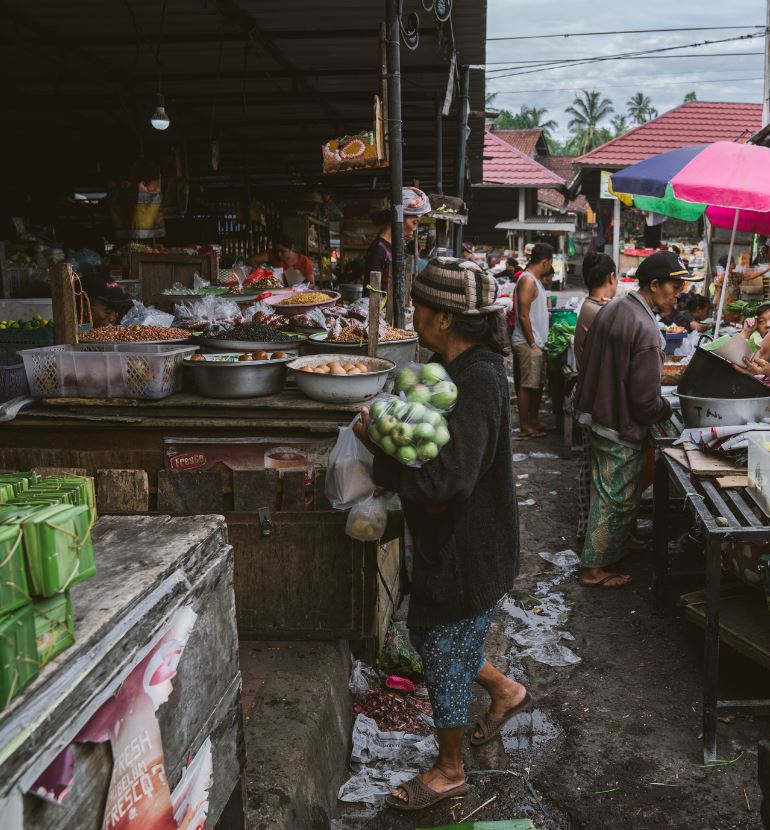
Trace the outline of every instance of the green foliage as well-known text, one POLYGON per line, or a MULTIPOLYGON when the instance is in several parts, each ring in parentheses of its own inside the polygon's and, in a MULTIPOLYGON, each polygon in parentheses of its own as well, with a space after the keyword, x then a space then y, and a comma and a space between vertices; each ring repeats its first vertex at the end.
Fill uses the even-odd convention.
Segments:
POLYGON ((557 128, 557 123, 552 119, 545 120, 547 109, 522 105, 518 113, 512 113, 507 110, 502 110, 494 123, 495 129, 530 129, 541 128, 547 140, 551 138, 551 132, 557 128))
POLYGON ((685 103, 689 102, 693 102, 698 101, 697 96, 695 91, 689 91, 684 97, 684 101, 685 103))
POLYGON ((634 124, 641 125, 658 116, 658 111, 653 107, 650 97, 639 91, 632 96, 627 102, 628 114, 634 124))
POLYGON ((571 116, 568 126, 573 132, 573 138, 569 145, 580 155, 606 142, 612 135, 609 130, 600 126, 600 122, 610 116, 615 111, 612 102, 598 91, 599 90, 583 90, 576 96, 572 106, 566 108, 566 113, 571 116))

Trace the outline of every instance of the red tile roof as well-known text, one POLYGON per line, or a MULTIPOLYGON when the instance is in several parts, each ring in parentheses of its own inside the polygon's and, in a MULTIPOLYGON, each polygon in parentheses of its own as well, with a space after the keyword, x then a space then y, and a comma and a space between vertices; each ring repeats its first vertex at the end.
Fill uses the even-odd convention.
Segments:
MULTIPOLYGON (((552 189, 539 189, 537 196, 538 203, 548 208, 561 212, 564 206, 564 196, 556 190, 552 189)), ((588 203, 585 196, 579 195, 576 199, 569 202, 566 207, 566 212, 585 214, 588 212, 588 203)))
POLYGON ((486 131, 484 141, 483 184, 498 184, 517 187, 556 187, 565 185, 564 179, 549 170, 522 152, 513 147, 493 133, 486 131))
POLYGON ((543 132, 542 128, 534 128, 530 129, 506 130, 494 130, 494 134, 524 154, 534 158, 536 148, 542 136, 543 132))
POLYGON ((535 159, 541 164, 569 183, 574 178, 575 172, 573 165, 576 158, 575 156, 550 156, 539 156, 535 159))
POLYGON ((695 101, 686 103, 645 124, 641 125, 576 159, 575 164, 579 166, 617 169, 632 165, 657 154, 689 145, 708 143, 721 140, 746 142, 761 126, 762 104, 716 103, 695 101))

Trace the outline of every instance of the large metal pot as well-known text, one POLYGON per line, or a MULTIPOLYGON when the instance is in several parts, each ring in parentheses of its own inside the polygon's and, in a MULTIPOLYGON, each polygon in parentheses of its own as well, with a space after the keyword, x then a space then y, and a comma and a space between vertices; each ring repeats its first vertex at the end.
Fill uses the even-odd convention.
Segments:
POLYGON ((687 367, 684 371, 678 386, 679 395, 696 396, 708 398, 753 398, 770 397, 770 388, 756 379, 737 370, 730 361, 718 354, 699 346, 693 354, 687 367))
POLYGON ((190 367, 199 393, 203 396, 215 398, 241 398, 258 397, 279 394, 284 386, 287 374, 287 365, 296 358, 296 351, 285 358, 257 361, 238 361, 239 354, 235 353, 230 355, 221 354, 205 356, 205 360, 185 360, 185 365, 190 367))
POLYGON ((679 399, 685 427, 733 426, 761 422, 766 419, 770 419, 770 398, 766 397, 740 398, 723 398, 701 397, 686 395, 679 393, 679 399))
MULTIPOLYGON (((416 360, 418 339, 416 335, 410 338, 396 341, 383 341, 378 344, 377 355, 381 358, 392 361, 398 369, 416 360)), ((367 344, 350 344, 330 343, 323 339, 317 339, 312 336, 303 342, 300 347, 302 354, 307 355, 325 354, 332 350, 341 354, 353 356, 358 355, 364 356, 368 354, 367 344)))

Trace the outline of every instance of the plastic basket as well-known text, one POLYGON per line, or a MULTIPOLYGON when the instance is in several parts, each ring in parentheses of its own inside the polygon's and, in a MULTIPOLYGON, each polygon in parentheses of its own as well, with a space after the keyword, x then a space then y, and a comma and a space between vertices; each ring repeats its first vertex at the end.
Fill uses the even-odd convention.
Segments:
POLYGON ((7 329, 0 331, 0 351, 4 353, 6 360, 16 362, 11 360, 20 350, 48 346, 52 346, 54 342, 54 330, 51 325, 32 329, 7 329))
POLYGON ((4 403, 14 398, 29 395, 29 389, 24 364, 21 362, 10 365, 0 365, 0 403, 4 403))
POLYGON ((136 344, 81 344, 77 346, 63 345, 21 351, 20 355, 23 360, 31 395, 35 397, 74 397, 160 399, 179 391, 181 384, 181 365, 184 357, 195 352, 195 347, 136 344))

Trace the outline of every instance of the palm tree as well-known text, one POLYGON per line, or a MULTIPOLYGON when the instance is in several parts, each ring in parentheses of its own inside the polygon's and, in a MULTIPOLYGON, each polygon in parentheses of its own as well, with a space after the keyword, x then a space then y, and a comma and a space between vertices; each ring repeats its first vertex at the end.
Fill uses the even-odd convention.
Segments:
POLYGON ((602 143, 599 134, 599 123, 615 111, 610 100, 602 96, 600 92, 595 90, 583 90, 575 98, 572 106, 568 107, 565 112, 571 116, 568 126, 575 134, 573 145, 581 155, 602 143))
POLYGON ((693 102, 697 101, 697 96, 695 91, 689 91, 684 97, 684 101, 685 103, 689 102, 693 102))
POLYGON ((619 136, 627 132, 631 128, 624 114, 618 114, 612 119, 611 124, 615 133, 615 137, 619 136))
POLYGON ((628 115, 635 124, 640 125, 645 123, 652 118, 657 116, 657 111, 653 109, 651 99, 640 91, 632 96, 627 103, 628 111, 628 115), (651 115, 654 111, 655 115, 651 115))

